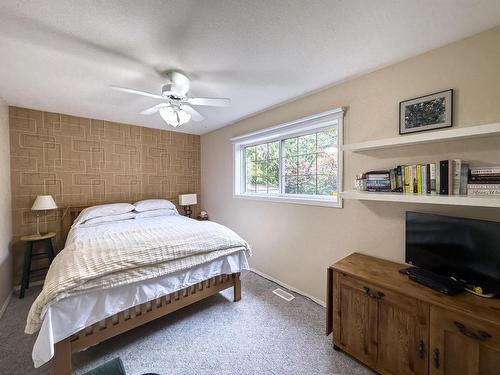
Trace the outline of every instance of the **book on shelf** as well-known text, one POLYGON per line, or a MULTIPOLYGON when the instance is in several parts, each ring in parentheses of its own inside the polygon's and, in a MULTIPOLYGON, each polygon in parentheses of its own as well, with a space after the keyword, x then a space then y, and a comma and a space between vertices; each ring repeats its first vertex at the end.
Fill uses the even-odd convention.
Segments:
POLYGON ((466 195, 467 193, 468 176, 469 168, 470 168, 468 163, 463 163, 462 161, 461 165, 460 176, 459 184, 460 182, 459 194, 462 195, 466 195))
POLYGON ((391 192, 391 189, 390 184, 378 183, 377 184, 373 184, 367 185, 367 191, 372 192, 391 192))
POLYGON ((403 165, 403 178, 404 182, 403 186, 403 190, 405 193, 409 193, 410 191, 410 169, 407 165, 403 165))
POLYGON ((489 184, 468 184, 468 189, 477 189, 475 190, 482 189, 500 189, 500 183, 495 183, 497 184, 491 183, 487 183, 489 184))
POLYGON ((416 192, 420 194, 421 192, 422 194, 422 187, 423 181, 422 166, 420 165, 416 165, 416 174, 417 186, 417 190, 416 192))
POLYGON ((468 172, 468 176, 467 195, 472 196, 477 196, 500 197, 500 167, 477 167, 471 168, 468 172))
POLYGON ((471 196, 481 196, 500 197, 500 184, 469 184, 467 190, 468 195, 471 196))
POLYGON ((468 196, 475 197, 489 197, 500 198, 500 190, 480 190, 478 191, 470 191, 472 192, 468 193, 468 196))
POLYGON ((448 195, 453 195, 454 193, 454 161, 452 160, 448 160, 448 195))
POLYGON ((459 159, 455 159, 452 161, 453 165, 453 190, 452 195, 465 195, 467 191, 467 186, 468 180, 467 182, 469 168, 468 164, 463 162, 459 159))
POLYGON ((434 164, 435 174, 435 189, 434 191, 438 194, 440 194, 441 185, 440 180, 440 163, 438 162, 434 164))
POLYGON ((427 168, 428 164, 423 164, 422 167, 422 192, 423 194, 427 194, 428 193, 427 188, 428 173, 427 168))
POLYGON ((453 190, 451 194, 452 195, 459 195, 460 193, 461 170, 462 165, 462 161, 459 159, 455 159, 451 161, 453 166, 453 172, 452 170, 453 178, 453 182, 452 186, 453 190))
POLYGON ((391 192, 390 187, 385 187, 387 188, 381 187, 372 187, 368 188, 367 186, 367 191, 370 192, 380 192, 378 193, 385 192, 391 192))
POLYGON ((391 183, 389 179, 380 179, 378 180, 367 180, 367 186, 386 186, 391 187, 391 183))
POLYGON ((469 183, 474 184, 479 184, 500 183, 500 174, 488 176, 484 176, 472 175, 469 172, 468 181, 469 183))
POLYGON ((425 189, 427 194, 431 194, 431 177, 430 168, 431 164, 427 164, 425 165, 426 169, 426 184, 425 189))
POLYGON ((371 192, 395 192, 417 194, 461 195, 480 196, 500 196, 500 167, 478 167, 470 168, 469 164, 459 159, 450 159, 433 163, 406 165, 399 165, 391 169, 366 172, 367 190, 371 192))
POLYGON ((365 173, 367 180, 367 191, 372 192, 391 192, 391 175, 390 171, 386 170, 380 170, 378 171, 370 171, 365 173))
POLYGON ((378 179, 389 178, 390 174, 390 171, 388 170, 380 170, 378 171, 370 171, 365 173, 366 176, 368 180, 371 179, 378 179))
POLYGON ((475 167, 470 169, 470 173, 471 175, 480 176, 491 176, 500 175, 500 166, 495 166, 493 167, 475 167))
POLYGON ((439 171, 440 179, 440 189, 439 193, 442 195, 448 195, 449 193, 449 172, 448 174, 449 166, 449 161, 447 160, 442 160, 444 161, 440 161, 440 167, 439 171))
POLYGON ((412 191, 410 192, 417 193, 418 191, 418 182, 417 167, 416 165, 412 165, 411 168, 412 172, 412 191))
POLYGON ((404 173, 402 169, 402 166, 397 166, 395 169, 395 173, 396 187, 395 191, 399 192, 403 192, 404 186, 404 173))
POLYGON ((396 178, 395 169, 392 169, 388 172, 390 172, 390 178, 389 176, 390 184, 391 191, 396 191, 396 178))
POLYGON ((385 179, 389 180, 390 176, 390 175, 389 171, 387 174, 379 174, 373 175, 375 174, 367 175, 367 177, 366 177, 368 181, 371 180, 385 180, 385 179))

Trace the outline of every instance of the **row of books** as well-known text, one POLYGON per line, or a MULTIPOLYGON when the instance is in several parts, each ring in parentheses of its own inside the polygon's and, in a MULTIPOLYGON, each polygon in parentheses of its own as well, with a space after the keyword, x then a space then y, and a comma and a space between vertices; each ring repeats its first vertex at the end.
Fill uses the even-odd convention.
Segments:
POLYGON ((474 168, 470 169, 469 173, 467 193, 470 196, 479 196, 500 197, 500 166, 495 167, 482 167, 474 168))
POLYGON ((484 167, 470 168, 468 164, 459 159, 445 160, 434 163, 410 165, 400 165, 392 169, 366 172, 366 190, 373 192, 395 192, 425 194, 456 195, 469 195, 473 196, 488 195, 500 195, 500 167, 484 167))

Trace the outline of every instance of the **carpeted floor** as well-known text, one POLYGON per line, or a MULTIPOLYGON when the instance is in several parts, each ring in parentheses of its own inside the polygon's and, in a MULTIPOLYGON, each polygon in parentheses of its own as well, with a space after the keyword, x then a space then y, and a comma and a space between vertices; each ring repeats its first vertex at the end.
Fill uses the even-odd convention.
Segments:
MULTIPOLYGON (((333 350, 330 337, 324 335, 324 308, 299 295, 291 302, 287 302, 270 292, 278 286, 254 273, 247 273, 242 280, 242 301, 232 303, 232 289, 180 310, 73 356, 73 365, 76 373, 81 374, 112 358, 121 356, 128 374, 135 375, 150 372, 161 374, 339 374, 373 374, 370 370, 344 354, 333 350)), ((40 288, 29 288, 24 299, 13 297, 0 323, 0 375, 53 374, 52 363, 47 364, 38 369, 33 369, 31 353, 35 337, 23 333, 27 312, 40 288)))

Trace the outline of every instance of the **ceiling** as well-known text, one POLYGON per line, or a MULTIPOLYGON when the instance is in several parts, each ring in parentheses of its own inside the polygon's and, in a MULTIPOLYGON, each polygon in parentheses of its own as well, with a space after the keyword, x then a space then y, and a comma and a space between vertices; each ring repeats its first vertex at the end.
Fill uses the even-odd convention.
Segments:
POLYGON ((195 134, 203 134, 275 105, 318 89, 376 69, 496 26, 500 19, 500 1, 492 0, 377 0, 310 0, 257 0, 139 1, 133 0, 83 1, 79 0, 25 1, 2 0, 0 4, 0 95, 11 105, 159 128, 167 128, 159 115, 145 116, 137 113, 159 102, 154 99, 113 91, 107 87, 111 84, 159 93, 164 80, 160 72, 170 69, 180 69, 192 78, 192 94, 198 96, 230 97, 233 105, 228 108, 197 107, 206 118, 202 123, 187 123, 177 130, 195 134))

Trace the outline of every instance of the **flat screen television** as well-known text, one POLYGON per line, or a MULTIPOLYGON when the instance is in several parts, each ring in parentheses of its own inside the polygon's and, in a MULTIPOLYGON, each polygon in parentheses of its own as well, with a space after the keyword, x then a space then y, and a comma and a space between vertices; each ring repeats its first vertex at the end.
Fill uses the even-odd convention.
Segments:
POLYGON ((406 212, 406 262, 412 265, 429 270, 442 275, 455 278, 472 284, 481 286, 496 295, 500 295, 500 222, 487 221, 413 212, 406 212))

